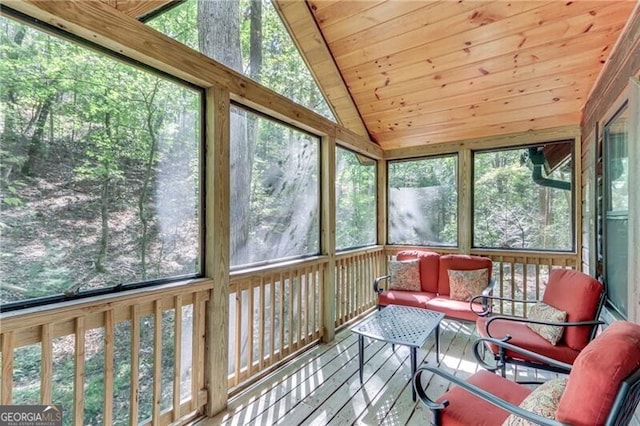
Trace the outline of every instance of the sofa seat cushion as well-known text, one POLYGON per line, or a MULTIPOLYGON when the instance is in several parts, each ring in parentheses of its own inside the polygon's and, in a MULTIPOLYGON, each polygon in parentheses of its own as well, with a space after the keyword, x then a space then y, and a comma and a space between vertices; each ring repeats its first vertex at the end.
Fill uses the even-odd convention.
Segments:
MULTIPOLYGON (((496 320, 491 323, 489 332, 492 336, 488 336, 486 329, 486 324, 490 317, 479 317, 476 322, 477 330, 481 337, 492 337, 500 339, 508 335, 512 336, 508 343, 512 344, 521 348, 567 363, 572 364, 580 352, 563 344, 553 345, 532 330, 523 322, 496 320)), ((506 355, 513 358, 529 361, 536 361, 519 353, 517 353, 507 350, 506 355)), ((498 353, 498 348, 494 345, 490 345, 492 353, 498 353)))
MULTIPOLYGON (((475 313, 470 310, 470 303, 467 301, 461 301, 453 300, 447 297, 441 296, 430 298, 425 308, 444 313, 447 317, 475 322, 478 317, 475 313)), ((479 313, 483 310, 482 305, 478 304, 474 304, 474 310, 479 313)))
MULTIPOLYGON (((575 322, 592 320, 596 319, 600 299, 603 289, 602 284, 594 278, 578 271, 566 269, 555 269, 550 272, 548 283, 543 295, 542 302, 547 304, 567 313, 566 322, 575 322)), ((568 346, 576 350, 582 350, 589 342, 589 338, 592 329, 589 325, 585 327, 566 327, 563 339, 568 346)))
POLYGON ((402 261, 414 259, 419 259, 420 266, 419 269, 421 287, 422 291, 433 293, 437 293, 438 289, 439 269, 439 263, 440 255, 435 252, 420 250, 405 250, 397 253, 396 258, 398 261, 402 261))
MULTIPOLYGON (((450 405, 442 411, 442 424, 456 426, 482 425, 491 426, 502 424, 508 417, 509 413, 456 386, 439 398, 438 403, 448 399, 450 405), (477 414, 482 412, 482 418, 477 414)), ((477 386, 517 406, 532 392, 526 387, 485 370, 481 370, 469 378, 467 382, 477 386)))
POLYGON ((626 378, 633 372, 640 368, 640 325, 624 321, 617 321, 610 325, 583 350, 575 361, 564 393, 556 413, 556 420, 570 424, 581 425, 599 425, 604 424, 611 409, 622 380, 626 378))
POLYGON ((400 305, 421 308, 426 308, 429 300, 436 296, 434 293, 421 292, 398 290, 388 290, 379 294, 378 300, 378 304, 383 306, 390 305, 400 305))

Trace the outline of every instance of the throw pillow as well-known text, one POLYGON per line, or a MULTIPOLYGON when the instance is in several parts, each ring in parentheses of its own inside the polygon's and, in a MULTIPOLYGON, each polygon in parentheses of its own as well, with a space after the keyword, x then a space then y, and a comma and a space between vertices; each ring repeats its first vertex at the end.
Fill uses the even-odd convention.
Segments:
MULTIPOLYGON (((560 378, 554 379, 544 383, 537 388, 523 400, 519 407, 528 411, 545 417, 551 419, 555 419, 555 414, 567 383, 567 378, 560 378)), ((512 414, 504 421, 503 426, 527 426, 537 424, 512 414)))
POLYGON ((421 291, 419 264, 419 259, 412 259, 414 260, 395 261, 393 260, 389 262, 389 269, 390 279, 388 289, 391 290, 417 291, 421 291))
POLYGON ((487 286, 489 282, 488 271, 487 267, 482 269, 472 270, 448 270, 449 283, 450 289, 450 298, 454 300, 463 301, 469 301, 475 296, 479 295, 487 286))
MULTIPOLYGON (((528 316, 529 319, 548 322, 565 322, 567 313, 541 302, 537 302, 531 309, 528 316)), ((526 325, 531 329, 553 345, 556 345, 563 335, 564 327, 540 324, 528 323, 526 325)))

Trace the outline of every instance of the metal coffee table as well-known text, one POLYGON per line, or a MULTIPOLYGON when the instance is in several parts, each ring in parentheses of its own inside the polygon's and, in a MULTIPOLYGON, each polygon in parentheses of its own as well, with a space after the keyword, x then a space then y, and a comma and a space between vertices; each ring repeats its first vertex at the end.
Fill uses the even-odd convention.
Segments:
MULTIPOLYGON (((364 337, 370 338, 388 343, 404 345, 410 347, 411 365, 411 378, 415 374, 417 366, 417 348, 422 347, 430 335, 435 329, 436 360, 439 364, 439 325, 445 314, 424 309, 394 305, 389 305, 371 316, 352 328, 350 330, 358 335, 359 357, 359 372, 360 384, 363 384, 364 342, 364 337)), ((412 385, 412 399, 416 400, 415 390, 412 385)))

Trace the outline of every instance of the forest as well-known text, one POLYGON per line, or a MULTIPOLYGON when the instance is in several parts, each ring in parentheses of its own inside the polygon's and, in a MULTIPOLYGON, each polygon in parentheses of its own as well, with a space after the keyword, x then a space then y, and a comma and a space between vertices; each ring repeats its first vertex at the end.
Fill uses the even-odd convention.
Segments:
MULTIPOLYGON (((0 16, 0 304, 7 309, 55 301, 103 289, 124 289, 128 286, 202 276, 203 202, 203 92, 195 87, 86 44, 81 44, 8 15, 0 16)), ((320 253, 320 138, 234 103, 231 116, 231 267, 235 269, 320 253)), ((146 22, 154 28, 328 118, 336 120, 269 1, 188 0, 146 22)), ((532 181, 532 163, 524 155, 529 149, 474 153, 474 244, 478 247, 571 250, 571 191, 542 186, 532 181)), ((456 247, 458 228, 458 160, 455 155, 389 162, 389 243, 456 247)), ((374 161, 339 146, 336 155, 336 248, 341 250, 376 245, 376 167, 374 161)), ((85 388, 85 422, 101 424, 103 372, 102 329, 87 332, 85 388)), ((16 350, 14 403, 37 403, 39 391, 30 378, 40 375, 40 345, 31 345, 16 350)), ((64 338, 54 341, 54 401, 69 411, 73 405, 73 341, 64 338)), ((125 345, 116 349, 114 420, 128 425, 129 348, 125 345)), ((153 320, 144 317, 140 374, 151 376, 153 320)), ((173 335, 163 335, 163 380, 172 381, 173 335)), ((571 182, 571 156, 551 172, 556 180, 571 182)), ((141 388, 139 421, 147 418, 151 411, 150 393, 141 388)), ((131 324, 127 321, 117 325, 117 341, 130 342, 131 324)), ((187 328, 193 314, 186 308, 180 313, 187 328)), ((189 388, 189 368, 185 365, 182 385, 189 388)), ((176 312, 165 313, 163 323, 171 323, 176 312)), ((171 403, 171 394, 163 396, 163 407, 171 403)))

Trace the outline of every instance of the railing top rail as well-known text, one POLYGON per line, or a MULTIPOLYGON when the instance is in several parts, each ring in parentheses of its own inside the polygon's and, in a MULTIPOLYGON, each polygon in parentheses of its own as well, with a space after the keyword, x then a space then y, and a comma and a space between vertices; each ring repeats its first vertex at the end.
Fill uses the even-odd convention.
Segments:
POLYGON ((102 312, 112 309, 146 303, 155 300, 180 295, 191 294, 211 289, 213 282, 208 279, 192 279, 188 280, 160 285, 152 288, 141 288, 114 294, 103 295, 15 311, 0 314, 0 332, 4 333, 10 331, 19 330, 55 322, 102 312))

